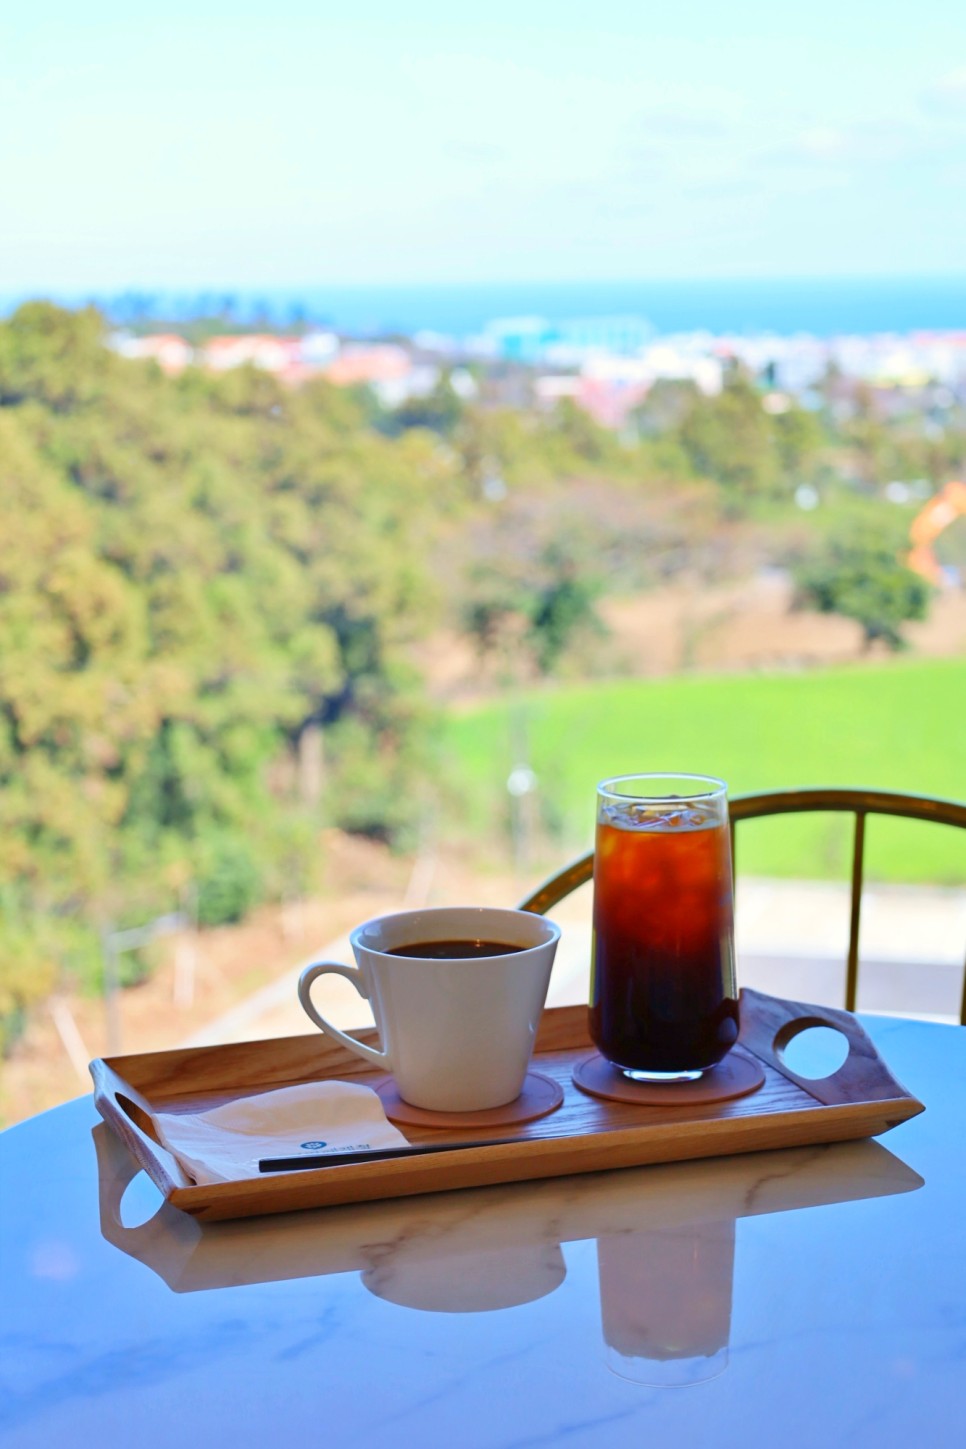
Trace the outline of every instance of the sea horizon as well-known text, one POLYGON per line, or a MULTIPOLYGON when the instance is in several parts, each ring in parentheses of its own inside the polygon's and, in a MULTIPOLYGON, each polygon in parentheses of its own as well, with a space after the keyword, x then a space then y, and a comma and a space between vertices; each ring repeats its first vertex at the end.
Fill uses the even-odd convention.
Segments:
POLYGON ((477 335, 495 320, 534 315, 551 323, 621 316, 648 322, 658 334, 705 331, 716 334, 839 335, 966 330, 966 273, 955 276, 707 278, 632 281, 514 282, 310 285, 286 287, 39 289, 0 298, 0 310, 5 316, 24 300, 43 296, 69 306, 97 304, 116 322, 132 321, 138 314, 176 321, 217 314, 229 301, 233 317, 241 321, 267 318, 276 326, 300 320, 358 337, 436 333, 459 340, 477 335))

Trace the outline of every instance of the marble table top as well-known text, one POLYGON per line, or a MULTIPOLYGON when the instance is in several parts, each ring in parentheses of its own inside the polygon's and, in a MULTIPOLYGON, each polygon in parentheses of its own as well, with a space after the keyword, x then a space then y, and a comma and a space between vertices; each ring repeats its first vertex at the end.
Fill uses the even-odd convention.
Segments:
POLYGON ((3 1281, 0 1440, 5 1449, 178 1445, 411 1445, 480 1449, 646 1445, 877 1449, 960 1445, 966 1401, 966 1029, 868 1016, 863 1020, 890 1067, 927 1110, 877 1141, 768 1152, 203 1226, 166 1204, 84 1097, 0 1134, 0 1247, 3 1281))

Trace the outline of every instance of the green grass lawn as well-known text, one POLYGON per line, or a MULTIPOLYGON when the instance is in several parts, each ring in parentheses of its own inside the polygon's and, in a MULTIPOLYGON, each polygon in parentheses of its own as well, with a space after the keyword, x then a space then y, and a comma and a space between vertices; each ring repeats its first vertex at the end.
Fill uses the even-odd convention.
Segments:
MULTIPOLYGON (((654 681, 598 682, 538 689, 448 716, 441 741, 461 830, 497 839, 508 817, 507 776, 524 748, 538 779, 537 810, 561 860, 592 843, 596 782, 609 775, 652 771, 705 773, 725 779, 732 794, 777 787, 853 785, 966 799, 966 660, 910 661, 797 673, 680 677, 654 681)), ((851 818, 824 815, 745 823, 739 838, 742 872, 820 878, 843 875, 850 855, 851 818)), ((966 832, 914 822, 874 819, 867 826, 867 868, 869 879, 960 884, 966 881, 966 832)))

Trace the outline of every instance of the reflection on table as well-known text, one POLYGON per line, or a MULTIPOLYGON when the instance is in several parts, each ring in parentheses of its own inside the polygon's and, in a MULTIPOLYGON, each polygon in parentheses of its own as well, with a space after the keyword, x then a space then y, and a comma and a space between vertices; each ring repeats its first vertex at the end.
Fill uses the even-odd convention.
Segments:
POLYGON ((922 1179, 883 1147, 870 1141, 768 1155, 768 1178, 749 1191, 749 1160, 741 1157, 650 1171, 643 1194, 640 1171, 590 1176, 534 1185, 527 1190, 495 1189, 329 1210, 320 1234, 317 1214, 280 1215, 266 1232, 265 1219, 201 1225, 165 1203, 150 1220, 134 1227, 123 1226, 123 1198, 139 1169, 112 1131, 102 1122, 92 1132, 98 1165, 101 1232, 110 1243, 152 1268, 175 1292, 194 1292, 249 1283, 356 1271, 371 1295, 404 1308, 441 1313, 475 1313, 512 1308, 551 1295, 566 1279, 562 1243, 596 1239, 604 1360, 618 1375, 644 1384, 684 1386, 713 1377, 727 1367, 737 1218, 748 1215, 783 1212, 916 1190, 922 1179))
POLYGON ((727 1367, 735 1251, 735 1221, 720 1221, 644 1233, 630 1233, 597 1239, 603 1338, 607 1348, 607 1363, 621 1376, 641 1383, 684 1387, 716 1376, 727 1367))

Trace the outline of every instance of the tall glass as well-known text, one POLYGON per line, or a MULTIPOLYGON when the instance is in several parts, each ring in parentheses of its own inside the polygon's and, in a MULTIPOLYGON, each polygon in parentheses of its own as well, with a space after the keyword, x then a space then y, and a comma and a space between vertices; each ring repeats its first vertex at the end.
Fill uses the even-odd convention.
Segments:
POLYGON ((598 785, 590 1010, 590 1034, 603 1056, 633 1079, 658 1082, 694 1080, 722 1059, 738 1037, 738 1000, 734 956, 732 872, 726 786, 721 780, 695 775, 667 776, 641 775, 613 778, 598 785))

